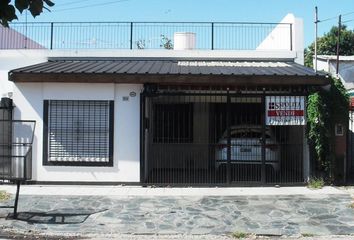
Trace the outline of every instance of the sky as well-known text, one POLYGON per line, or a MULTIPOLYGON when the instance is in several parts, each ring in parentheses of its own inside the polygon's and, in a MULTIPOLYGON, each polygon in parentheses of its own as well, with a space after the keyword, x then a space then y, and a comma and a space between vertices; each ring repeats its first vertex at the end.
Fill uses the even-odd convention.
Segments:
MULTIPOLYGON (((164 0, 51 0, 56 4, 51 10, 51 12, 46 11, 41 15, 34 19, 28 15, 27 21, 32 22, 45 22, 98 21, 164 21, 231 22, 278 22, 288 13, 293 13, 296 17, 304 19, 304 43, 307 47, 314 39, 314 7, 318 6, 319 18, 320 22, 318 26, 320 36, 329 31, 332 26, 338 24, 338 15, 343 14, 342 21, 347 25, 349 29, 354 29, 354 0, 241 0, 176 0, 172 1, 164 0)), ((22 14, 19 18, 20 22, 26 20, 26 14, 22 14)))

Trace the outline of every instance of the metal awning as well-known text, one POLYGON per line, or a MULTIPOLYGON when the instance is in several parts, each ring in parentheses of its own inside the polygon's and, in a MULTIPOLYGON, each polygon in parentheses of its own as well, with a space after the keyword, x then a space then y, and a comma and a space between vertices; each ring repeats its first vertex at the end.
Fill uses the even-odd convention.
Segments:
POLYGON ((53 59, 46 62, 13 70, 9 72, 9 80, 16 82, 79 82, 102 83, 149 83, 172 84, 202 84, 225 85, 325 85, 329 83, 328 77, 325 73, 314 72, 312 69, 293 62, 269 61, 238 61, 216 60, 160 59, 83 59, 69 59, 53 59))

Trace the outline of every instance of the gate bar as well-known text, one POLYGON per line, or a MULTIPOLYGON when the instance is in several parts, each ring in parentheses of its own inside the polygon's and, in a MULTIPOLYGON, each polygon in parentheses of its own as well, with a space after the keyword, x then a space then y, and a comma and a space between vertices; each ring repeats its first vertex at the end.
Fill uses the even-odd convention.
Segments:
POLYGON ((227 121, 226 125, 227 129, 227 183, 230 184, 231 184, 231 125, 230 127, 231 123, 231 100, 229 92, 229 88, 227 88, 227 117, 226 115, 227 121))
POLYGON ((262 120, 262 128, 261 147, 261 162, 262 160, 261 167, 261 180, 262 184, 265 184, 266 180, 266 158, 265 153, 266 155, 265 149, 266 137, 265 133, 266 129, 266 125, 265 127, 266 122, 265 117, 266 119, 265 110, 266 109, 265 102, 265 89, 263 89, 262 100, 262 106, 263 110, 261 114, 262 120))
POLYGON ((20 190, 20 183, 19 179, 16 183, 17 187, 15 199, 14 210, 14 219, 17 219, 17 215, 18 215, 17 211, 18 207, 19 194, 20 190))
POLYGON ((14 209, 13 214, 13 218, 16 219, 17 219, 18 213, 17 211, 18 207, 19 194, 20 190, 20 185, 21 181, 20 180, 16 180, 16 184, 17 186, 15 198, 14 205, 12 206, 0 206, 0 208, 12 208, 14 209))

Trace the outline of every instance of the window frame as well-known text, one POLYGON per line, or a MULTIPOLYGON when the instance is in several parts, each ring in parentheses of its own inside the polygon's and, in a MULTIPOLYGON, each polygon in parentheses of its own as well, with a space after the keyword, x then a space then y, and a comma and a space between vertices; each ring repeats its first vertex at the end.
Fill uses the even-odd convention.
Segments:
MULTIPOLYGON (((56 99, 52 99, 48 100, 44 100, 43 105, 43 162, 43 166, 66 166, 99 167, 113 167, 113 163, 114 135, 114 100, 86 100, 89 101, 107 101, 109 109, 109 117, 108 115, 109 121, 109 140, 108 146, 109 144, 108 157, 108 162, 77 162, 71 161, 73 162, 67 161, 49 161, 48 157, 49 147, 49 129, 48 125, 49 121, 49 101, 56 101, 56 99)), ((87 101, 85 100, 58 100, 61 101, 87 101)))
POLYGON ((336 123, 338 124, 335 124, 335 136, 344 136, 344 125, 340 123, 336 123))

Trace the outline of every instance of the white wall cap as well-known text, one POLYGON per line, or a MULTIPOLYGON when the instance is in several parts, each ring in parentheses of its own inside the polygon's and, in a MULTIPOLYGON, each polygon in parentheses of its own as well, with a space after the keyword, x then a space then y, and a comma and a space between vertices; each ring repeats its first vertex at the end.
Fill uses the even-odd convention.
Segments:
POLYGON ((105 57, 109 58, 114 57, 128 57, 137 58, 141 57, 156 58, 180 58, 211 59, 215 58, 220 59, 249 60, 272 60, 274 59, 288 61, 297 57, 295 52, 280 50, 192 50, 194 51, 187 50, 183 51, 163 50, 114 50, 110 49, 108 50, 0 50, 0 61, 3 60, 8 61, 12 59, 16 61, 19 57, 23 61, 26 59, 32 59, 45 60, 52 57, 105 57))

